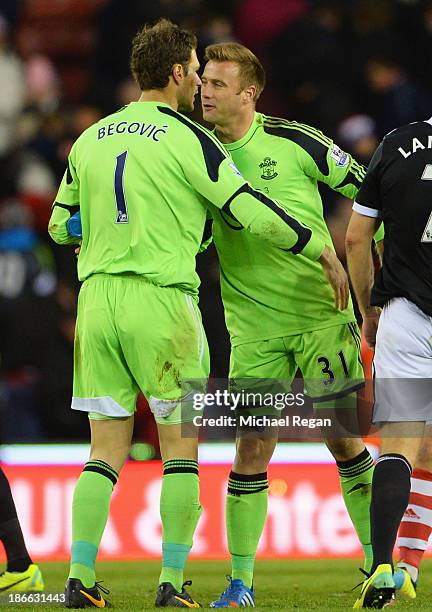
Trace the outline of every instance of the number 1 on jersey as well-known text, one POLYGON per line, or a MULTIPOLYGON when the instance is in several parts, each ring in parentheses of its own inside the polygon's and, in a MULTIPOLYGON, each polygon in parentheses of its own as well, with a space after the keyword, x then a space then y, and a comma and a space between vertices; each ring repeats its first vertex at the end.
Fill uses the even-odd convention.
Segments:
POLYGON ((124 192, 123 179, 126 160, 128 152, 125 151, 116 157, 116 163, 114 181, 114 187, 117 210, 117 216, 116 223, 128 223, 128 214, 126 201, 124 192))

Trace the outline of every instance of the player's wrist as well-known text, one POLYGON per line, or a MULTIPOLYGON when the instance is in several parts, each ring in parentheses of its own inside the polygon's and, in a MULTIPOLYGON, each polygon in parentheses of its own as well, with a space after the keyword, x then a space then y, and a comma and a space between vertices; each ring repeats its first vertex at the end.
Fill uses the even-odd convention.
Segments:
POLYGON ((329 263, 331 259, 334 254, 331 250, 327 245, 325 245, 319 258, 320 263, 325 264, 329 263))
POLYGON ((361 309, 361 312, 362 318, 375 317, 380 314, 381 310, 379 307, 369 305, 361 309))

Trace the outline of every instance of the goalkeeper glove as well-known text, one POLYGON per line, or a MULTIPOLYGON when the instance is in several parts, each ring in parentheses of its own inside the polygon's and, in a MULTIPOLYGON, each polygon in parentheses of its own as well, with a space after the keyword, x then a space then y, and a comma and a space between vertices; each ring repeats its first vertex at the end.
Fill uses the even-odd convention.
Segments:
POLYGON ((82 239, 82 229, 80 213, 79 211, 69 218, 66 224, 67 229, 69 234, 73 237, 78 239, 82 239))

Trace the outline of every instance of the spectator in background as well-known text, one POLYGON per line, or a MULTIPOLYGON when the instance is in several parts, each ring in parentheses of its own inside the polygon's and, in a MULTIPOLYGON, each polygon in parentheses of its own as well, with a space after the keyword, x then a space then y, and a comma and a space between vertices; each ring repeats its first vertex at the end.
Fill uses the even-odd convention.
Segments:
POLYGON ((24 77, 23 66, 17 55, 9 48, 8 41, 8 24, 4 17, 0 14, 0 85, 2 94, 0 97, 0 155, 4 156, 13 149, 14 141, 14 130, 16 122, 23 108, 25 99, 25 81, 24 77))
POLYGON ((60 103, 60 94, 59 77, 53 64, 47 56, 39 53, 35 53, 30 55, 26 62, 26 73, 27 95, 28 104, 34 108, 45 114, 57 110, 60 103))
POLYGON ((2 203, 0 209, 0 434, 1 442, 29 442, 44 441, 51 436, 62 437, 85 435, 87 428, 86 420, 72 415, 69 406, 71 391, 72 354, 76 301, 76 292, 64 283, 58 284, 52 251, 40 238, 34 227, 34 219, 30 210, 20 200, 10 199, 2 203))
POLYGON ((203 49, 207 46, 211 44, 222 42, 232 41, 236 38, 233 32, 232 23, 226 16, 219 14, 210 17, 207 23, 202 26, 199 38, 199 44, 203 49))
POLYGON ((285 30, 292 23, 308 12, 308 3, 304 0, 292 0, 288 2, 285 0, 267 0, 265 3, 260 0, 242 0, 238 5, 235 12, 235 31, 238 38, 248 47, 257 52, 260 51, 285 30))
POLYGON ((318 122, 321 129, 326 133, 334 134, 340 117, 351 112, 353 108, 352 98, 355 94, 357 86, 351 61, 352 47, 351 30, 347 17, 346 9, 338 2, 327 0, 315 3, 310 11, 304 14, 298 19, 290 22, 270 45, 271 54, 269 60, 270 79, 290 105, 290 113, 300 121, 314 125, 318 122))
POLYGON ((387 56, 373 56, 366 62, 365 72, 370 94, 370 108, 377 122, 377 136, 381 138, 396 127, 405 124, 427 118, 430 114, 432 98, 411 80, 399 63, 387 56))
POLYGON ((428 0, 423 6, 421 18, 417 22, 418 26, 417 33, 411 32, 410 40, 407 45, 412 55, 412 60, 411 65, 413 73, 419 80, 423 86, 431 93, 432 87, 429 71, 424 69, 425 66, 431 66, 432 60, 432 1, 428 0), (415 39, 415 45, 411 44, 415 39))
POLYGON ((432 59, 432 0, 399 0, 394 7, 395 12, 393 26, 394 34, 392 47, 398 54, 398 58, 409 75, 427 91, 432 94, 432 85, 429 70, 424 68, 431 65, 432 59))
POLYGON ((16 25, 21 7, 21 3, 16 0, 2 0, 1 7, 2 5, 2 12, 1 10, 2 16, 6 19, 12 30, 16 25))
POLYGON ((357 160, 364 165, 367 166, 373 154, 379 143, 376 133, 376 128, 374 120, 369 115, 359 114, 355 114, 343 120, 338 127, 338 135, 342 146, 350 151, 357 160))
POLYGON ((110 0, 101 7, 98 18, 98 32, 95 55, 92 64, 94 78, 90 81, 94 84, 91 94, 91 98, 102 110, 102 115, 115 111, 117 107, 113 103, 113 92, 117 89, 118 85, 129 78, 129 53, 130 41, 138 30, 137 24, 154 22, 162 16, 170 19, 182 26, 189 19, 194 18, 199 21, 201 16, 200 25, 207 22, 203 17, 203 11, 207 6, 206 0, 184 0, 180 3, 176 0, 153 0, 147 3, 140 0, 129 0, 126 11, 124 0, 110 0), (111 44, 114 39, 116 44, 111 44))
POLYGON ((31 225, 31 215, 21 202, 10 200, 3 204, 0 213, 0 342, 2 394, 1 413, 1 433, 3 442, 23 440, 32 441, 41 439, 43 430, 40 413, 37 409, 37 388, 40 381, 40 375, 36 366, 39 348, 41 311, 39 297, 43 298, 53 294, 55 287, 55 276, 48 266, 41 265, 42 256, 38 251, 38 238, 31 225), (16 419, 17 412, 21 418, 16 419))
POLYGON ((9 46, 8 41, 8 24, 5 18, 0 14, 0 135, 0 187, 0 197, 4 197, 12 191, 18 167, 18 161, 15 144, 16 128, 17 121, 24 106, 26 89, 22 62, 9 46))

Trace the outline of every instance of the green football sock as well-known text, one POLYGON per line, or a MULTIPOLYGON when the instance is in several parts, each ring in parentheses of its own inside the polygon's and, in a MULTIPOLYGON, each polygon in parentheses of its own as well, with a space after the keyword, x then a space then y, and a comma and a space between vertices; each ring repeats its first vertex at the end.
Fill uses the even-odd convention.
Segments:
POLYGON ((365 555, 364 569, 369 572, 372 565, 373 556, 372 552, 370 522, 370 511, 372 480, 374 467, 373 459, 366 448, 356 457, 347 461, 337 461, 342 493, 347 510, 358 536, 365 555))
POLYGON ((69 578, 79 578, 85 587, 92 587, 95 583, 95 563, 98 549, 108 517, 110 501, 114 485, 117 481, 118 473, 106 463, 98 460, 91 460, 86 463, 75 487, 72 510, 72 551, 69 578))
POLYGON ((229 551, 231 556, 232 572, 232 579, 241 579, 248 588, 252 588, 255 557, 259 542, 264 526, 267 514, 268 496, 267 492, 268 484, 266 472, 252 475, 246 475, 230 472, 226 505, 226 525, 229 551))
POLYGON ((183 573, 187 558, 193 542, 193 536, 202 510, 199 501, 199 488, 198 465, 196 461, 188 459, 174 459, 165 462, 160 503, 160 511, 163 529, 162 566, 159 583, 170 582, 177 591, 182 591, 183 573))

